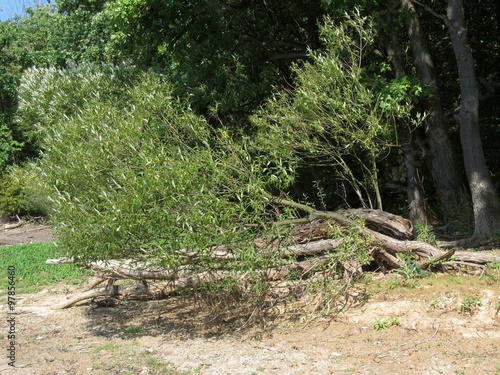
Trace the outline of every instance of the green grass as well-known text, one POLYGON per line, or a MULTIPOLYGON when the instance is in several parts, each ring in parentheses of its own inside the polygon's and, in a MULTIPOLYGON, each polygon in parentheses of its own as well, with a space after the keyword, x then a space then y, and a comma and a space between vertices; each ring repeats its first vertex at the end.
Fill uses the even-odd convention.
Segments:
POLYGON ((73 284, 81 282, 82 276, 89 273, 70 264, 64 265, 45 265, 47 259, 60 257, 64 255, 60 249, 54 244, 50 243, 35 243, 26 245, 8 246, 0 247, 0 295, 5 295, 8 284, 8 266, 15 266, 15 280, 16 294, 25 293, 31 293, 39 291, 45 286, 55 284, 61 280, 65 280, 73 284))

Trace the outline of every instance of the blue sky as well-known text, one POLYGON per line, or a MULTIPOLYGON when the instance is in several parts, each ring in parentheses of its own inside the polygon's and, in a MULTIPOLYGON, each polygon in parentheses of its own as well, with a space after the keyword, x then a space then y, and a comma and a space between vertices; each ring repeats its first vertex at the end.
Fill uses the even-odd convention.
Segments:
MULTIPOLYGON (((50 0, 0 0, 0 21, 4 21, 11 18, 16 14, 22 16, 26 16, 25 9, 29 7, 33 7, 36 1, 40 4, 46 4, 50 2, 50 0)), ((52 0, 53 4, 56 1, 52 0)))

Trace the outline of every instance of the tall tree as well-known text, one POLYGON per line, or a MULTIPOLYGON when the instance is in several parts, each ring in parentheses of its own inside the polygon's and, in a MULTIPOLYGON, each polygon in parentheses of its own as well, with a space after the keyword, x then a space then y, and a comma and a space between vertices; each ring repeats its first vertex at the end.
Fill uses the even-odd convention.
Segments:
POLYGON ((324 11, 320 0, 284 2, 276 0, 259 1, 210 0, 190 1, 135 0, 131 1, 109 1, 104 4, 102 13, 113 29, 107 50, 111 58, 130 59, 142 67, 154 69, 166 73, 174 84, 176 94, 189 97, 194 110, 205 115, 215 123, 231 123, 235 126, 241 126, 251 111, 260 105, 272 91, 272 87, 284 85, 293 80, 290 67, 293 62, 307 58, 307 48, 317 49, 319 44, 317 23, 324 11))
POLYGON ((463 216, 463 212, 468 203, 469 199, 458 168, 457 158, 451 144, 440 96, 433 61, 427 41, 427 38, 420 24, 418 15, 413 4, 410 0, 402 0, 402 6, 409 14, 408 33, 413 53, 413 59, 417 75, 422 85, 430 90, 430 96, 424 103, 427 113, 425 124, 425 141, 427 149, 424 154, 433 179, 439 202, 444 214, 443 216, 448 220, 463 216))
POLYGON ((448 0, 447 13, 443 18, 446 22, 449 32, 457 64, 461 91, 460 110, 457 116, 460 127, 460 136, 464 157, 464 164, 472 197, 475 229, 473 234, 477 237, 485 237, 490 235, 500 227, 500 203, 485 161, 480 135, 479 120, 479 93, 476 78, 473 56, 467 44, 467 31, 464 20, 463 5, 462 0, 448 0))
MULTIPOLYGON (((418 223, 428 225, 428 213, 421 175, 418 164, 419 164, 420 154, 417 142, 418 133, 405 121, 398 119, 398 133, 403 141, 402 150, 406 171, 407 186, 406 188, 408 204, 408 215, 415 228, 418 223)), ((386 5, 380 10, 378 33, 392 66, 396 80, 400 80, 407 76, 405 69, 404 57, 396 23, 392 14, 398 9, 397 1, 393 1, 386 5)))

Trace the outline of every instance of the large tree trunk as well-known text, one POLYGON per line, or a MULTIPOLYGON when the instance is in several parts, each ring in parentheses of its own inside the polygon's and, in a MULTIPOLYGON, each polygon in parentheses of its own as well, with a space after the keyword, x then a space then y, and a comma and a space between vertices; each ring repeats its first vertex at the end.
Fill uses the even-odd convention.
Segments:
MULTIPOLYGON (((408 201, 409 217, 415 228, 418 223, 428 225, 428 215, 424 192, 417 163, 418 154, 415 142, 415 136, 407 124, 398 121, 398 132, 403 142, 402 150, 407 173, 407 197, 408 201)), ((379 30, 379 34, 381 38, 392 65, 396 78, 401 78, 406 75, 404 67, 403 56, 401 46, 395 24, 391 14, 393 9, 397 8, 397 1, 392 1, 381 13, 381 20, 380 24, 383 25, 379 30)))
POLYGON ((428 219, 428 213, 424 190, 422 186, 422 182, 417 165, 416 154, 417 156, 416 148, 411 134, 409 134, 410 139, 403 149, 407 174, 407 191, 409 210, 409 217, 415 228, 416 228, 418 223, 427 226, 429 222, 428 219))
POLYGON ((475 73, 473 57, 467 45, 467 31, 465 27, 463 12, 463 4, 461 0, 448 0, 447 15, 447 24, 458 68, 461 93, 460 111, 457 117, 460 125, 460 135, 464 158, 464 163, 472 198, 475 228, 474 237, 487 237, 500 228, 500 203, 485 162, 479 130, 479 97, 475 73))
POLYGON ((458 168, 457 159, 451 144, 439 93, 433 62, 425 34, 420 24, 416 10, 410 0, 402 0, 403 8, 407 9, 412 15, 408 27, 408 33, 412 48, 417 75, 423 86, 434 88, 433 96, 426 103, 426 109, 428 114, 425 124, 426 141, 425 159, 431 173, 438 198, 446 220, 463 218, 463 211, 467 210, 469 198, 458 168))

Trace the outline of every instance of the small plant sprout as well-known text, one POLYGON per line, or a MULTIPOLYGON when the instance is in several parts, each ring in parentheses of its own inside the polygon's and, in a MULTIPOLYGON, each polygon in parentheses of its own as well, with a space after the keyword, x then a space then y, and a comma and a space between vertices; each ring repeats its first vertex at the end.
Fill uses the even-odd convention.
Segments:
POLYGON ((427 226, 419 222, 416 224, 417 240, 419 241, 428 243, 432 245, 436 245, 437 243, 435 235, 433 231, 427 226))
POLYGON ((395 317, 389 318, 385 317, 377 318, 373 326, 375 330, 375 331, 379 332, 380 331, 388 328, 392 326, 400 326, 401 324, 400 320, 398 316, 393 316, 395 317))
POLYGON ((460 307, 460 313, 463 315, 468 314, 473 315, 474 311, 482 304, 480 299, 466 295, 460 307))
POLYGON ((439 298, 435 297, 431 300, 430 305, 431 307, 435 309, 439 308, 440 302, 439 298))

